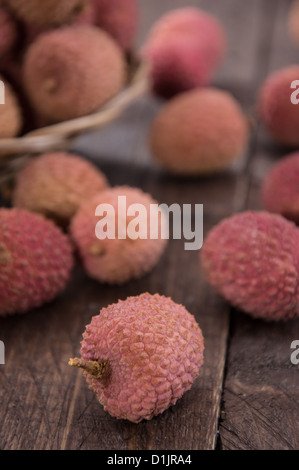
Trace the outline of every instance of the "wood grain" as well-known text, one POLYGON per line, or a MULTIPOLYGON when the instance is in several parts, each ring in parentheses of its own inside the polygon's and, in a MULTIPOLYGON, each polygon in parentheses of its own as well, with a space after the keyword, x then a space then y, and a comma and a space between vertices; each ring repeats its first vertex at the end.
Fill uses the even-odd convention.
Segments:
MULTIPOLYGON (((214 449, 216 440, 229 321, 229 310, 207 290, 201 278, 197 252, 185 252, 181 241, 173 241, 156 269, 146 278, 118 288, 103 286, 86 278, 81 268, 76 269, 73 280, 66 292, 53 304, 23 316, 0 320, 0 332, 7 349, 7 363, 1 372, 1 414, 0 447, 7 449, 197 449, 214 449), (137 425, 113 419, 104 411, 88 388, 81 373, 67 366, 68 358, 78 354, 81 337, 85 326, 101 307, 144 291, 157 292, 170 296, 177 302, 183 303, 195 316, 203 330, 206 341, 206 360, 200 376, 192 388, 177 405, 152 421, 137 425)), ((166 178, 153 171, 134 169, 128 165, 113 165, 103 167, 112 184, 137 184, 163 202, 194 200, 195 188, 198 182, 189 183, 166 178)), ((230 177, 221 181, 228 197, 234 194, 232 181, 230 177)), ((203 182, 200 193, 204 190, 208 182, 203 182)))
MULTIPOLYGON (((54 302, 26 315, 0 319, 0 339, 6 344, 6 366, 0 366, 0 449, 162 450, 221 449, 285 449, 298 448, 298 410, 299 396, 298 369, 290 364, 290 342, 299 337, 298 322, 274 325, 252 320, 239 312, 235 312, 208 287, 202 275, 197 252, 184 251, 183 241, 170 240, 168 249, 157 267, 146 278, 118 287, 109 287, 89 280, 78 262, 68 289, 54 302), (205 339, 205 363, 192 389, 173 407, 151 421, 138 424, 115 420, 105 413, 88 387, 81 373, 67 365, 68 358, 78 354, 85 325, 103 306, 145 291, 171 296, 175 302, 183 303, 196 318, 203 331, 205 339)), ((259 209, 259 188, 265 173, 281 153, 259 125, 254 127, 248 152, 241 161, 230 170, 214 177, 193 180, 172 177, 161 171, 151 160, 147 143, 148 126, 163 103, 150 96, 137 101, 116 123, 98 133, 90 133, 77 141, 75 150, 98 164, 107 175, 112 185, 126 184, 139 187, 151 193, 159 202, 185 204, 204 203, 204 226, 205 234, 223 218, 247 208, 259 209)), ((257 88, 269 70, 289 63, 296 59, 296 51, 286 36, 284 19, 290 2, 283 0, 253 0, 247 3, 236 0, 190 0, 187 4, 201 6, 219 17, 227 28, 229 39, 229 54, 214 83, 234 94, 250 117, 254 109, 257 88)), ((141 22, 138 43, 142 43, 152 22, 169 9, 183 6, 181 0, 140 0, 141 22)))
MULTIPOLYGON (((290 357, 291 351, 290 346, 293 340, 299 337, 299 325, 297 320, 283 324, 268 324, 257 320, 253 320, 239 312, 233 312, 224 387, 222 412, 220 430, 221 441, 220 445, 223 449, 262 450, 279 450, 299 449, 299 380, 298 367, 291 364, 290 357)), ((260 53, 257 58, 259 65, 256 76, 258 85, 262 83, 266 76, 274 70, 295 62, 298 53, 291 43, 286 30, 286 23, 290 2, 265 2, 261 14, 264 24, 260 41, 260 53)), ((256 136, 256 145, 248 165, 248 175, 249 179, 248 196, 245 208, 261 211, 260 190, 263 179, 273 164, 286 153, 287 149, 280 148, 260 124, 256 136)))

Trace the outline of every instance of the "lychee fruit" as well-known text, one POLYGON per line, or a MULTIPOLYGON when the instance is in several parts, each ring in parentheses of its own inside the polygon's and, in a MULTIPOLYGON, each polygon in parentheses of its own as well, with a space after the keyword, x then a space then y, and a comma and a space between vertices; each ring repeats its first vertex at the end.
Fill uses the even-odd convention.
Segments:
POLYGON ((235 99, 229 93, 213 88, 203 88, 183 93, 169 101, 162 109, 154 121, 151 129, 149 138, 152 154, 163 167, 174 173, 184 175, 197 175, 217 172, 226 168, 234 161, 243 154, 247 146, 249 135, 249 127, 243 111, 235 99))
POLYGON ((63 226, 67 226, 70 221, 84 202, 108 187, 108 182, 103 173, 92 164, 83 158, 69 153, 56 152, 42 155, 31 160, 24 169, 20 171, 17 177, 13 198, 13 204, 16 207, 43 214, 47 217, 51 218, 63 226))
POLYGON ((1 105, 0 103, 0 138, 12 138, 17 136, 21 132, 23 118, 22 117, 22 113, 17 95, 11 86, 4 78, 0 76, 0 95, 4 99, 1 105))
POLYGON ((182 42, 178 38, 169 42, 165 42, 158 47, 151 50, 147 53, 147 59, 151 64, 151 68, 150 72, 152 85, 154 93, 158 96, 168 99, 180 93, 199 87, 210 84, 210 71, 205 62, 198 60, 198 48, 197 43, 191 40, 182 42))
POLYGON ((299 151, 288 156, 280 162, 276 164, 268 174, 265 179, 262 186, 262 201, 265 209, 271 212, 278 213, 298 224, 299 224, 299 151))
POLYGON ((71 20, 83 11, 90 1, 88 0, 22 0, 6 0, 7 4, 18 17, 24 21, 44 25, 61 25, 71 20))
POLYGON ((50 221, 39 215, 16 209, 0 209, 0 316, 26 312, 51 301, 64 290, 69 279, 73 265, 73 257, 71 245, 68 238, 50 221))
POLYGON ((122 284, 130 280, 139 278, 151 271, 158 262, 166 248, 167 242, 165 235, 165 214, 158 210, 158 204, 151 196, 136 188, 124 187, 115 187, 102 192, 83 205, 73 219, 71 225, 71 234, 89 276, 101 282, 112 284, 122 284), (150 236, 155 223, 157 227, 156 236, 150 236), (98 207, 102 208, 102 213, 96 211, 98 207))
POLYGON ((226 36, 221 24, 214 16, 195 8, 182 8, 166 14, 153 26, 145 45, 141 51, 141 56, 150 63, 153 88, 156 94, 165 98, 169 98, 176 94, 198 87, 210 84, 215 71, 224 56, 226 48, 226 36))
POLYGON ((108 100, 117 94, 124 87, 126 80, 126 65, 124 57, 116 42, 105 32, 96 27, 83 25, 76 25, 61 28, 41 35, 29 48, 25 56, 23 73, 25 88, 34 108, 43 116, 55 122, 80 117, 91 113, 97 110, 108 100))
POLYGON ((92 23, 110 34, 124 51, 130 51, 133 46, 138 24, 138 10, 136 0, 92 0, 91 4, 92 16, 92 23))
MULTIPOLYGON (((18 35, 16 23, 9 12, 5 7, 2 1, 0 1, 0 57, 1 61, 11 52, 16 43, 18 35)), ((1 64, 0 68, 3 69, 3 64, 1 64)))
POLYGON ((136 297, 131 297, 102 309, 98 316, 94 316, 84 332, 81 350, 81 359, 71 359, 69 365, 83 369, 88 385, 95 393, 99 401, 112 416, 119 419, 126 419, 135 423, 153 418, 175 404, 192 385, 199 374, 199 370, 203 363, 204 341, 202 333, 194 317, 184 307, 163 296, 146 293, 136 297))
POLYGON ((255 212, 249 211, 232 216, 224 220, 209 233, 204 243, 200 257, 203 271, 209 283, 214 287, 216 291, 235 307, 254 317, 270 321, 287 320, 299 316, 299 289, 298 284, 299 262, 298 248, 299 244, 299 231, 295 224, 278 215, 265 212, 255 212))
POLYGON ((280 143, 288 146, 295 147, 299 145, 299 135, 298 131, 299 125, 299 108, 291 102, 291 98, 292 92, 291 85, 293 81, 298 80, 299 74, 299 65, 293 65, 275 72, 269 76, 261 88, 258 99, 258 109, 261 120, 274 138, 280 143))

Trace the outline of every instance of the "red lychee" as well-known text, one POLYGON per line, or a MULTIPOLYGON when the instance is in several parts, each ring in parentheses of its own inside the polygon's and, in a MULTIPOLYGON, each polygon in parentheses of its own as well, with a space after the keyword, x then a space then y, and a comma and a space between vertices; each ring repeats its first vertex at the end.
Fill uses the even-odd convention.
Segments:
POLYGON ((136 0, 92 0, 91 4, 92 16, 91 14, 93 24, 101 28, 112 36, 124 51, 130 51, 133 46, 138 24, 138 9, 136 0))
POLYGON ((61 121, 80 117, 91 113, 97 110, 107 101, 117 94, 124 87, 126 80, 126 65, 124 57, 120 49, 116 43, 108 34, 96 27, 84 25, 75 25, 65 27, 42 34, 29 48, 24 59, 24 83, 28 96, 37 112, 43 116, 53 121, 61 121))
MULTIPOLYGON (((101 282, 112 284, 121 284, 133 279, 137 279, 150 272, 159 261, 168 243, 159 228, 156 238, 150 236, 152 214, 159 216, 157 208, 158 204, 151 196, 136 188, 124 187, 115 187, 100 193, 82 206, 72 221, 71 226, 71 234, 89 276, 101 282), (122 210, 123 200, 127 209, 132 205, 138 212, 140 205, 144 213, 140 212, 138 228, 146 231, 145 235, 135 237, 134 229, 130 226, 135 217, 122 210), (103 220, 105 233, 99 239, 96 233, 98 223, 103 220), (96 216, 96 210, 99 205, 105 211, 105 217, 96 216)), ((161 219, 157 219, 157 226, 163 228, 163 214, 161 219)))
POLYGON ((90 387, 96 394, 99 401, 114 418, 125 419, 137 423, 144 419, 148 420, 165 411, 169 406, 174 405, 191 386, 198 375, 203 362, 204 340, 200 329, 194 317, 181 305, 174 303, 171 299, 158 295, 151 295, 146 293, 136 297, 130 297, 101 310, 100 315, 93 317, 83 336, 81 351, 81 359, 71 359, 69 364, 82 369, 90 387))
POLYGON ((52 219, 62 225, 67 226, 82 204, 98 193, 108 188, 108 182, 104 174, 93 165, 85 159, 77 155, 60 152, 56 152, 42 155, 32 160, 18 174, 13 196, 13 203, 15 207, 26 209, 33 212, 38 212, 52 219))
POLYGON ((209 84, 217 67, 224 55, 226 48, 226 37, 220 22, 211 15, 196 8, 185 8, 172 11, 161 18, 152 29, 145 45, 141 51, 141 56, 150 63, 154 91, 159 95, 166 98, 193 88, 209 84))
POLYGON ((171 172, 182 175, 199 175, 217 172, 225 169, 231 165, 233 161, 242 156, 247 147, 249 135, 249 127, 245 116, 238 102, 229 93, 213 88, 203 88, 183 93, 175 97, 166 104, 155 119, 151 129, 149 138, 152 154, 163 167, 171 172))
POLYGON ((279 142, 287 146, 296 147, 299 145, 299 135, 298 131, 299 125, 299 106, 292 103, 291 98, 292 94, 295 90, 291 89, 291 85, 294 81, 299 80, 299 65, 293 65, 277 71, 270 75, 262 86, 258 99, 258 107, 260 118, 273 137, 279 142))
POLYGON ((292 223, 280 216, 264 212, 255 212, 249 211, 232 216, 224 220, 209 232, 200 255, 203 271, 208 281, 216 290, 223 297, 234 306, 254 317, 270 321, 287 320, 299 316, 299 289, 298 285, 299 265, 299 229, 292 223))
POLYGON ((278 213, 298 224, 299 220, 299 153, 297 152, 286 157, 280 162, 275 165, 266 177, 263 183, 262 190, 262 201, 265 208, 266 209, 271 212, 278 213))
POLYGON ((0 316, 26 312, 51 301, 64 290, 69 279, 73 265, 72 247, 67 236, 50 221, 39 215, 16 209, 0 209, 0 316))

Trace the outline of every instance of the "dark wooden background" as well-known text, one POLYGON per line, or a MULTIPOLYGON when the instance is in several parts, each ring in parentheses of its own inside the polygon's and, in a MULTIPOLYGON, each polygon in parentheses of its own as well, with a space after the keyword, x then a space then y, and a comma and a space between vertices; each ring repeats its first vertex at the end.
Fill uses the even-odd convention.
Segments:
MULTIPOLYGON (((299 321, 293 321, 286 324, 266 324, 234 311, 207 286, 200 271, 197 252, 185 252, 181 241, 171 241, 167 252, 155 270, 142 280, 117 288, 104 286, 88 279, 79 265, 75 270, 73 279, 65 293, 50 305, 25 315, 0 320, 0 338, 6 344, 6 365, 0 367, 0 449, 107 449, 111 450, 230 449, 299 449, 299 369, 290 362, 290 343, 299 337, 299 321), (68 358, 78 354, 84 327, 102 306, 145 291, 164 294, 185 305, 196 317, 206 339, 205 364, 192 389, 175 406, 151 421, 138 424, 115 420, 105 413, 88 387, 81 373, 67 366, 68 358)), ((288 150, 277 147, 259 125, 253 128, 251 144, 247 155, 234 169, 216 177, 191 180, 174 178, 163 173, 151 161, 147 146, 147 128, 162 103, 147 96, 129 109, 121 119, 103 131, 86 136, 77 143, 76 150, 96 161, 109 177, 111 184, 130 184, 151 192, 161 203, 204 203, 204 225, 205 233, 222 218, 240 210, 260 208, 259 191, 263 175, 288 150)), ((153 21, 169 9, 187 5, 197 5, 217 15, 223 22, 229 36, 229 53, 215 80, 215 84, 232 92, 249 115, 253 113, 258 87, 269 72, 299 60, 299 50, 292 45, 287 33, 286 21, 290 0, 203 0, 199 1, 167 0, 139 0, 142 20, 138 40, 140 45, 153 21)))

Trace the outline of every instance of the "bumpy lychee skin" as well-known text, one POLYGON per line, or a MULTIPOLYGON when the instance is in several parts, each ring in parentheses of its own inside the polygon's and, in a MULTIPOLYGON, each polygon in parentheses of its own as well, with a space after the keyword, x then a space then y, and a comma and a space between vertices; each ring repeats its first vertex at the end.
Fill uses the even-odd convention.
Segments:
POLYGON ((8 5, 20 19, 42 25, 60 25, 69 21, 78 15, 88 4, 90 0, 21 0, 5 0, 8 5))
POLYGON ((0 76, 0 80, 4 85, 4 91, 5 103, 0 105, 0 138, 12 138, 18 135, 21 130, 22 126, 22 113, 18 99, 16 93, 10 85, 4 78, 0 76))
POLYGON ((215 71, 224 56, 226 48, 226 35, 219 21, 211 15, 196 8, 183 8, 172 11, 164 16, 155 24, 150 32, 147 42, 141 52, 141 56, 148 60, 151 66, 153 87, 157 95, 168 98, 176 94, 198 87, 209 84, 213 77, 215 71))
POLYGON ((258 106, 260 118, 273 137, 279 142, 287 146, 296 147, 299 145, 299 136, 298 132, 299 124, 299 116, 298 107, 291 102, 291 96, 292 92, 291 85, 293 81, 298 80, 299 72, 299 65, 293 65, 280 70, 270 75, 262 87, 258 99, 258 106))
POLYGON ((149 195, 136 188, 124 187, 115 187, 100 193, 82 206, 72 221, 71 226, 71 234, 80 254, 86 270, 90 277, 102 282, 110 284, 122 284, 130 280, 139 278, 151 271, 160 259, 167 245, 164 229, 164 218, 159 219, 158 226, 157 238, 151 237, 150 231, 151 227, 150 216, 156 213, 158 203, 149 195), (128 208, 134 204, 142 205, 142 209, 145 213, 126 215, 124 208, 128 208), (140 226, 146 231, 141 238, 135 237, 139 227, 131 227, 138 215, 140 226), (95 216, 97 206, 101 206, 103 212, 95 216), (105 225, 98 227, 98 223, 105 225), (109 235, 105 238, 105 232, 109 235))
POLYGON ((43 116, 54 121, 61 121, 79 117, 89 114, 95 111, 120 91, 126 82, 126 65, 122 52, 114 40, 105 32, 96 27, 84 25, 73 25, 49 32, 42 35, 30 46, 25 57, 24 66, 24 81, 26 90, 31 101, 36 110, 43 116))
POLYGON ((195 175, 206 174, 220 171, 231 165, 233 161, 242 156, 247 147, 249 132, 249 126, 241 108, 234 98, 228 93, 212 88, 203 88, 184 93, 170 100, 162 109, 154 121, 149 138, 152 154, 162 166, 173 173, 185 175, 195 175))
POLYGON ((136 0, 92 0, 91 4, 91 8, 93 12, 92 19, 93 24, 101 28, 110 34, 117 42, 124 51, 128 51, 132 49, 138 24, 138 9, 136 0))
POLYGON ((206 239, 200 256, 203 271, 208 281, 216 290, 221 295, 234 306, 251 316, 269 321, 275 321, 291 319, 299 315, 299 291, 298 282, 299 264, 298 260, 299 232, 296 226, 279 215, 262 212, 253 212, 249 211, 234 216, 224 220, 209 233, 206 239))
POLYGON ((13 197, 13 203, 15 207, 21 208, 40 213, 52 219, 61 225, 67 226, 82 204, 98 193, 108 188, 108 182, 104 174, 93 165, 84 159, 76 155, 65 153, 57 152, 43 155, 34 159, 22 170, 18 174, 13 197))
POLYGON ((81 359, 71 359, 69 364, 84 369, 87 382, 105 409, 114 417, 137 423, 144 419, 148 420, 163 412, 170 406, 174 405, 191 386, 199 374, 199 370, 203 363, 204 341, 202 333, 194 317, 182 306, 163 296, 146 294, 135 297, 131 297, 102 309, 99 315, 94 317, 84 333, 81 350, 81 359))
POLYGON ((299 153, 297 152, 290 155, 274 166, 265 179, 262 188, 262 201, 265 208, 266 209, 271 212, 278 213, 291 220, 299 224, 299 188, 298 184, 299 178, 299 153))
MULTIPOLYGON (((3 4, 3 2, 0 2, 0 59, 5 58, 8 53, 12 50, 16 42, 18 36, 16 23, 12 17, 3 4)), ((4 66, 1 64, 1 68, 4 66)))
POLYGON ((68 238, 50 221, 46 220, 43 216, 16 209, 0 209, 0 316, 26 312, 53 300, 59 294, 63 291, 69 279, 73 264, 72 248, 68 238))

